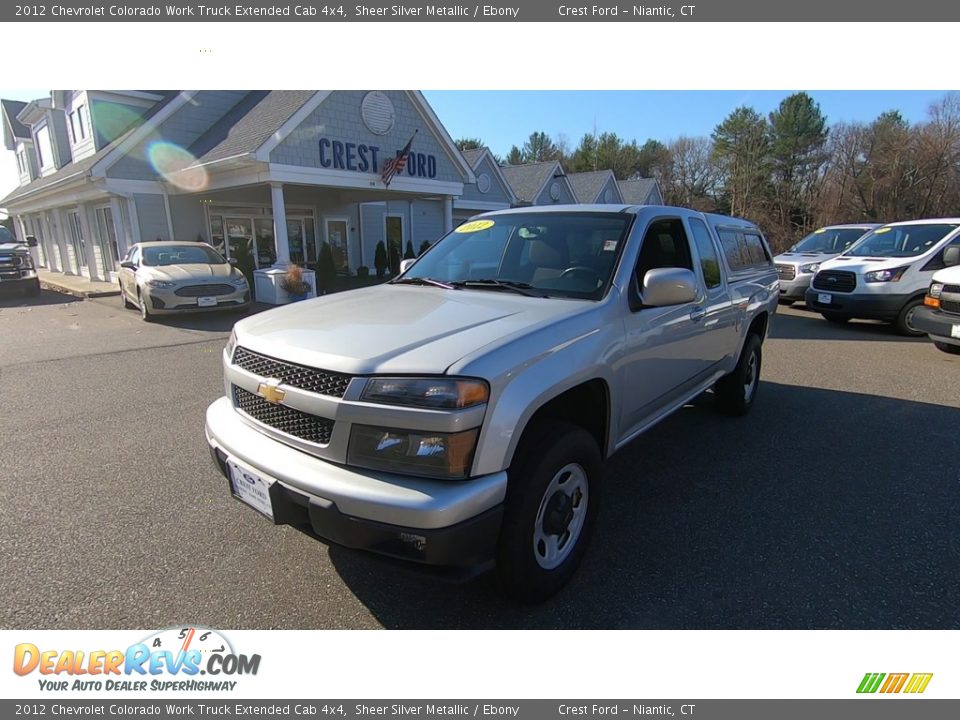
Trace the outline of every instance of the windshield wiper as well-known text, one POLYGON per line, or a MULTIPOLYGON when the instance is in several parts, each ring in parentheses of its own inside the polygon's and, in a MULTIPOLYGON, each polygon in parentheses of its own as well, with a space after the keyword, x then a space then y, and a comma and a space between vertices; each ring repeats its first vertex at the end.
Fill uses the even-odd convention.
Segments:
POLYGON ((481 289, 506 290, 530 297, 548 297, 544 293, 528 291, 533 287, 530 283, 509 280, 491 279, 481 279, 458 281, 451 283, 457 287, 461 287, 481 289))
POLYGON ((409 278, 400 278, 390 281, 390 284, 403 284, 426 285, 444 288, 445 289, 458 289, 457 284, 453 284, 444 282, 427 277, 411 277, 409 278))

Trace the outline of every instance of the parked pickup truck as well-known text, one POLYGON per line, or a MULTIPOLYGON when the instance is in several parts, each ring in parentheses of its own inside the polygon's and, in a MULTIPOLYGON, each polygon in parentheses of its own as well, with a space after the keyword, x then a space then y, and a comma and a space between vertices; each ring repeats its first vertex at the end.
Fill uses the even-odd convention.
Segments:
POLYGON ((521 600, 538 601, 561 589, 576 569, 598 515, 603 460, 710 387, 720 408, 735 416, 748 412, 756 397, 761 366, 761 347, 778 304, 778 279, 769 248, 757 226, 742 220, 669 207, 596 205, 517 209, 485 214, 453 230, 393 280, 380 286, 292 304, 238 321, 223 354, 226 394, 206 411, 206 435, 214 459, 234 495, 279 524, 291 524, 320 539, 464 575, 495 565, 505 590, 521 600))

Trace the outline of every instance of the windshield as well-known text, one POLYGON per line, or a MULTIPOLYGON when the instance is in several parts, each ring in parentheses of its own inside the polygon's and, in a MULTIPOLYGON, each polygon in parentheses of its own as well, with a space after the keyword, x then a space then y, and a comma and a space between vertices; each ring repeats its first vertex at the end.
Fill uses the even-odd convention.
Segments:
POLYGON ((571 212, 531 213, 494 216, 465 223, 443 238, 400 278, 399 282, 427 279, 462 287, 491 290, 503 289, 506 283, 532 289, 536 295, 598 300, 602 297, 607 287, 633 216, 624 214, 571 212))
POLYGON ((822 228, 808 235, 795 245, 790 251, 794 252, 823 253, 841 253, 849 247, 866 233, 866 228, 822 228))
POLYGON ((924 253, 957 228, 957 224, 924 224, 918 225, 886 226, 873 231, 852 249, 847 255, 854 257, 913 257, 924 253))
POLYGON ((192 246, 169 245, 160 247, 144 247, 142 264, 146 266, 164 266, 176 264, 223 264, 227 261, 212 248, 198 245, 192 246))

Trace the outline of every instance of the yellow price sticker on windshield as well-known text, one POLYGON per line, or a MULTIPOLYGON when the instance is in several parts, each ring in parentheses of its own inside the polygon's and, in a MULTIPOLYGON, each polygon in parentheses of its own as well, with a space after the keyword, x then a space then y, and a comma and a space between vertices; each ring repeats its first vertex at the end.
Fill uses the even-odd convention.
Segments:
POLYGON ((875 234, 881 234, 889 232, 892 229, 888 227, 881 227, 883 228, 879 228, 874 231, 875 234))
POLYGON ((492 220, 475 220, 477 221, 468 222, 455 228, 454 232, 461 233, 470 233, 482 231, 494 226, 495 222, 492 220))
POLYGON ((822 228, 815 230, 815 234, 822 234, 826 232, 826 228, 822 228))

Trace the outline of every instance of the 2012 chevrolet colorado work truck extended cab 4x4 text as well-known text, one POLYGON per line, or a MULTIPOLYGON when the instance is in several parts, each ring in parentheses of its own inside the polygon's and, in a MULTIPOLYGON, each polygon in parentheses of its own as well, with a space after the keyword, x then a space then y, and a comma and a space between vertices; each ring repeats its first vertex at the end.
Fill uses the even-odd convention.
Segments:
POLYGON ((768 246, 756 226, 743 220, 670 207, 597 205, 515 209, 481 215, 446 235, 396 278, 383 285, 289 305, 238 321, 223 355, 226 395, 207 410, 206 435, 214 458, 235 496, 278 523, 291 524, 323 540, 439 568, 465 571, 494 565, 507 592, 524 600, 541 600, 564 586, 579 564, 598 511, 603 460, 711 386, 721 408, 732 414, 745 414, 756 396, 761 365, 761 346, 778 303, 778 279, 768 246))

